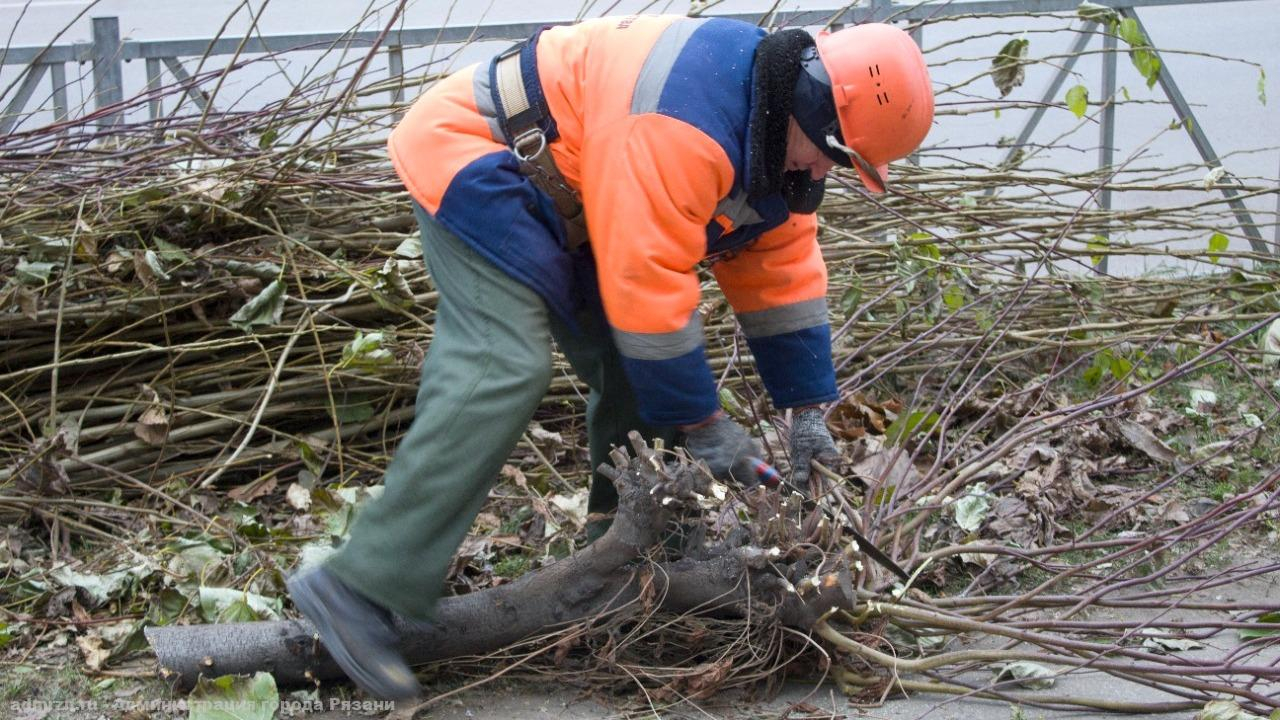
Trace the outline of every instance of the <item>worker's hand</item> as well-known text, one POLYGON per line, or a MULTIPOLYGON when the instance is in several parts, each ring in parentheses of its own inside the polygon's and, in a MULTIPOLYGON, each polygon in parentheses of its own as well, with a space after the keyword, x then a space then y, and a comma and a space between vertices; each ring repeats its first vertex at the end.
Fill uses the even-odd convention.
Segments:
POLYGON ((700 423, 682 427, 686 434, 685 447, 694 459, 703 461, 718 480, 735 482, 741 486, 748 487, 759 484, 754 467, 755 459, 762 455, 760 448, 743 427, 719 410, 715 415, 700 423))
POLYGON ((792 482, 803 489, 807 486, 812 460, 817 460, 827 466, 834 466, 841 459, 829 430, 826 425, 821 409, 817 407, 808 407, 794 411, 790 437, 790 450, 792 482))

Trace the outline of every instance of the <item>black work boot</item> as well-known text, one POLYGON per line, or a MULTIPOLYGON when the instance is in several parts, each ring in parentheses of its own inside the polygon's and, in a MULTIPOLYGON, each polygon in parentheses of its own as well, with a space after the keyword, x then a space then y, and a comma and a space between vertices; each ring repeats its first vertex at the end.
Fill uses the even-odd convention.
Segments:
POLYGON ((397 635, 389 612, 351 588, 322 566, 295 574, 287 582, 287 587, 294 604, 314 626, 324 646, 346 675, 368 694, 384 700, 409 700, 417 698, 421 691, 419 683, 397 648, 397 635))

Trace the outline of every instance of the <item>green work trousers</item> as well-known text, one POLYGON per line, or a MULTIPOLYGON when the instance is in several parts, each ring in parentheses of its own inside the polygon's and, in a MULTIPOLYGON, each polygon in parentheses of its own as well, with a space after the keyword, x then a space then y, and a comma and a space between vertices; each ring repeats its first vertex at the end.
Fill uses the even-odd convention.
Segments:
MULTIPOLYGON (((441 592, 453 555, 472 525, 504 463, 524 433, 551 380, 553 337, 579 377, 590 387, 586 418, 592 468, 605 461, 612 445, 624 445, 630 429, 671 442, 675 428, 653 428, 642 423, 607 323, 597 310, 580 312, 576 332, 552 314, 538 294, 509 277, 415 205, 421 231, 424 259, 439 291, 433 338, 422 367, 414 419, 386 471, 384 492, 358 512, 349 540, 327 562, 328 569, 353 588, 382 605, 410 618, 428 619, 441 592)), ((594 472, 587 509, 594 513, 611 512, 617 505, 617 494, 609 480, 594 472)), ((604 529, 598 525, 588 529, 592 539, 604 529)))

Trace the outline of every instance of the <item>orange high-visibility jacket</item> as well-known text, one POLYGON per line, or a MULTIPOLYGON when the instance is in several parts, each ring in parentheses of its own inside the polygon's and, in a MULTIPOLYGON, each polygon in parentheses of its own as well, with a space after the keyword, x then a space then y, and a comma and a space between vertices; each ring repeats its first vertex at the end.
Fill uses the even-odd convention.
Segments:
POLYGON ((492 62, 466 68, 437 83, 416 102, 388 139, 391 158, 409 193, 436 219, 511 276, 538 292, 558 315, 570 319, 586 285, 596 286, 645 420, 656 425, 689 424, 706 418, 720 406, 704 352, 696 267, 709 256, 722 257, 710 266, 739 320, 775 406, 786 408, 828 401, 836 397, 826 302, 827 274, 816 240, 816 216, 790 213, 781 194, 748 201, 746 176, 754 170, 747 144, 753 106, 752 72, 755 49, 766 33, 751 25, 731 20, 633 16, 597 19, 541 32, 525 55, 525 89, 543 95, 553 123, 547 130, 554 159, 570 185, 581 193, 590 237, 589 252, 566 252, 563 226, 548 197, 520 173, 497 118, 492 62))

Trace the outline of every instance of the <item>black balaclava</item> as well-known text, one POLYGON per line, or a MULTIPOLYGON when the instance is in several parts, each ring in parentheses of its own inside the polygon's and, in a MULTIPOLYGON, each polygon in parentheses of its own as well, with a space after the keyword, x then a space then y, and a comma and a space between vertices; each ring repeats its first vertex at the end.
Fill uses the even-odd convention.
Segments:
MULTIPOLYGON (((754 57, 752 122, 748 132, 750 174, 748 196, 754 200, 776 193, 782 193, 791 212, 808 214, 816 211, 824 195, 824 180, 814 181, 807 170, 785 171, 787 136, 790 119, 794 113, 805 134, 829 155, 825 135, 816 140, 807 125, 824 131, 836 117, 829 84, 824 96, 805 58, 820 68, 813 37, 802 29, 789 29, 772 33, 761 40, 754 57)), ((849 166, 846 157, 841 164, 849 166)))
POLYGON ((832 161, 846 168, 852 168, 852 161, 847 154, 831 145, 827 140, 828 136, 834 136, 840 144, 845 144, 834 102, 831 81, 818 56, 816 47, 811 47, 802 54, 800 62, 801 70, 797 75, 794 94, 792 114, 796 117, 797 123, 808 138, 832 161))

